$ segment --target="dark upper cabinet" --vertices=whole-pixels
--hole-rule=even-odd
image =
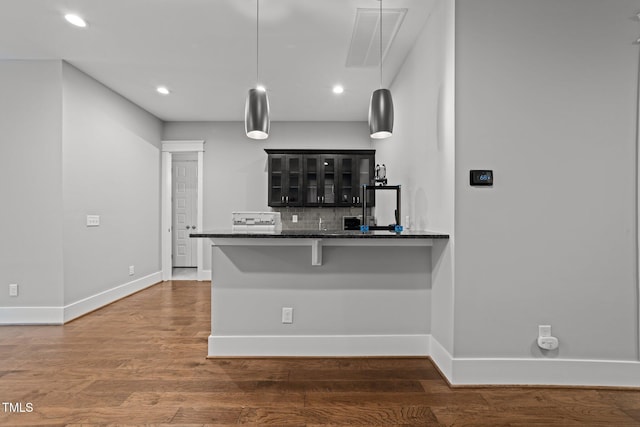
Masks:
[[[340,174],[339,187],[340,191],[337,203],[340,206],[361,206],[362,202],[361,186],[373,183],[375,157],[373,155],[363,154],[352,154],[350,155],[341,155],[339,159],[339,168]],[[372,194],[369,194],[369,205],[373,206]]]
[[[268,195],[268,205],[273,207],[292,206],[346,206],[361,206],[361,186],[372,183],[375,159],[375,150],[276,150],[266,149],[269,156],[268,165],[269,182]],[[373,199],[368,202],[373,206]]]
[[[269,206],[277,207],[288,206],[303,206],[303,155],[275,154],[269,156],[268,165],[269,174],[268,179],[268,184],[269,188],[268,192]]]

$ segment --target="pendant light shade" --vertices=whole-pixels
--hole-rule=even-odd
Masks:
[[[371,96],[368,121],[369,121],[370,137],[374,139],[384,139],[392,136],[394,120],[394,110],[392,98],[390,90],[382,88],[382,68],[383,64],[382,39],[382,23],[383,15],[382,0],[380,0],[379,28],[380,44],[380,61],[379,65],[380,79],[380,89],[375,90]]]
[[[387,89],[378,89],[373,92],[371,98],[369,112],[369,121],[370,137],[376,139],[383,139],[392,136],[394,119],[394,110],[391,92]]]
[[[247,136],[252,139],[266,139],[268,136],[270,128],[269,109],[269,103],[266,90],[254,89],[249,90],[245,106],[245,131]]]

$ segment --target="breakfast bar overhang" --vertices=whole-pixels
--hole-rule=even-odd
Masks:
[[[208,342],[208,357],[259,356],[421,356],[428,354],[431,310],[431,248],[435,241],[446,242],[447,234],[412,231],[397,233],[385,231],[364,232],[356,231],[284,231],[276,233],[245,233],[219,231],[190,234],[195,238],[209,238],[212,246],[212,301],[211,332]],[[293,309],[292,320],[283,318],[284,309]]]

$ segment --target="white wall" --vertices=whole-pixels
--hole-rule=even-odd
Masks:
[[[160,271],[160,147],[162,122],[69,64],[63,63],[64,112],[63,146],[64,230],[64,252],[65,304],[69,304]],[[101,227],[86,228],[87,214],[101,215]],[[129,276],[129,266],[135,266],[135,275]]]
[[[638,0],[457,0],[456,7],[456,180],[455,357],[481,358],[533,358],[638,360],[637,290],[634,275],[634,173],[638,48],[635,44],[640,28],[635,16],[640,10]],[[534,344],[539,324],[552,324],[552,333],[560,339],[560,351],[544,357]],[[470,168],[493,168],[496,182],[492,188],[471,188],[467,182]]]
[[[245,136],[243,122],[170,122],[165,124],[163,140],[205,140],[204,167],[204,230],[229,229],[231,225],[231,211],[265,211],[270,210],[267,204],[267,155],[264,148],[301,149],[371,149],[367,123],[361,122],[275,122],[271,124],[270,137],[265,141],[254,141]],[[204,256],[204,269],[209,271],[211,263],[210,246],[206,244]]]
[[[377,150],[376,162],[386,164],[389,184],[402,184],[402,223],[406,226],[405,216],[409,215],[411,228],[453,234],[454,219],[454,148],[455,144],[453,122],[454,75],[453,66],[454,52],[453,35],[453,2],[446,0],[437,0],[434,5],[425,26],[391,87],[395,111],[394,135],[389,139],[378,141],[373,145]],[[449,353],[453,353],[453,271],[452,262],[453,235],[449,241],[438,241],[433,248],[433,290],[431,311],[432,317],[431,334]],[[381,215],[386,211],[392,212],[394,208],[379,201],[375,210]]]
[[[62,244],[62,225],[61,96],[61,65],[59,61],[0,61],[0,166],[3,178],[0,182],[0,193],[3,207],[0,211],[0,322],[11,320],[9,312],[1,308],[61,306],[63,297]],[[19,287],[19,297],[11,299],[8,295],[9,283],[17,283]]]
[[[446,20],[450,2],[443,0],[437,0],[426,24],[391,87],[395,112],[394,134],[390,139],[379,140],[374,143],[377,163],[386,163],[389,184],[401,184],[403,199],[401,221],[405,222],[404,216],[409,215],[412,228],[423,230],[451,230],[453,225],[453,140],[447,132],[448,96],[452,96],[452,82],[448,80],[446,59],[451,56],[452,45],[448,44],[447,31],[449,24]]]

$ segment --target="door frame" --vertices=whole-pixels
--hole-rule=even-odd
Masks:
[[[161,255],[162,277],[163,281],[172,280],[172,240],[173,236],[172,221],[172,153],[197,152],[197,228],[199,232],[203,229],[204,159],[204,140],[173,140],[171,141],[162,141],[161,178]],[[196,245],[197,277],[198,281],[206,280],[203,269],[203,239],[198,239]]]

